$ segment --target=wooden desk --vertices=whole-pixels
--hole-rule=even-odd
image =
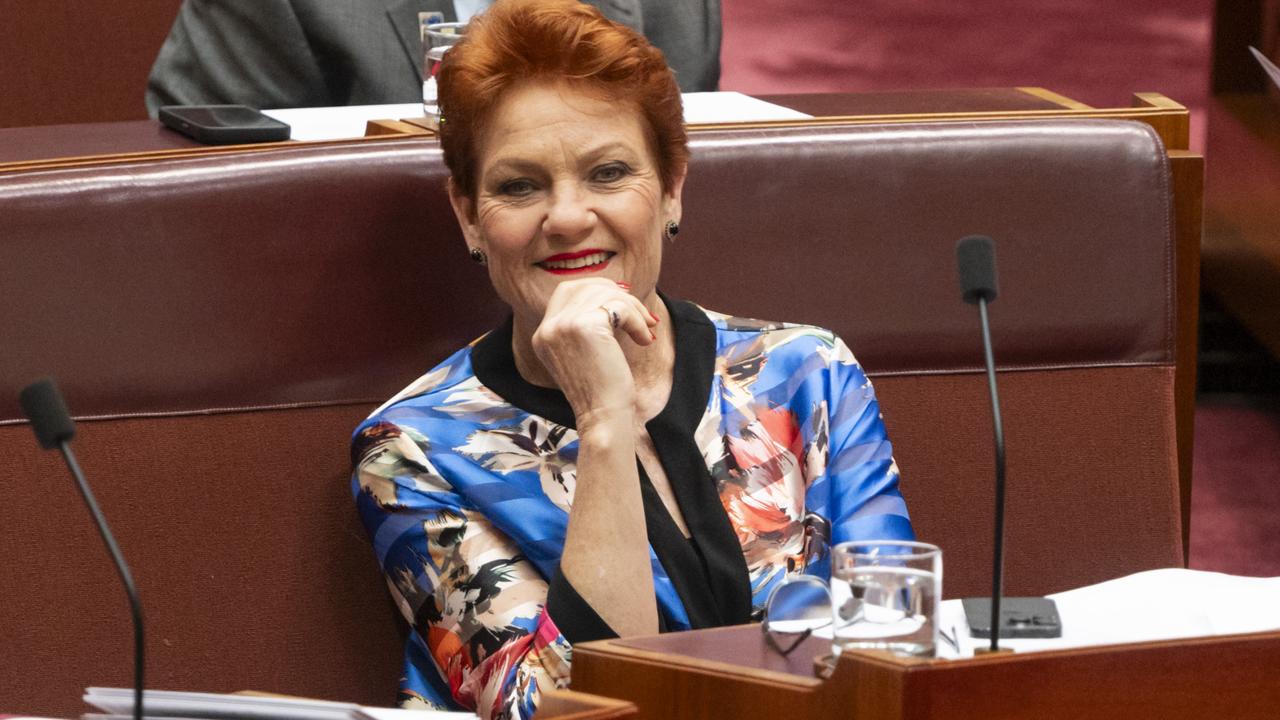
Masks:
[[[1031,87],[991,88],[889,91],[852,93],[817,93],[761,95],[757,98],[817,117],[988,112],[1058,111],[1065,109],[1090,109],[1087,105],[1044,89]]]
[[[905,122],[973,121],[997,119],[1074,118],[1082,119],[1097,118],[1134,120],[1152,125],[1168,149],[1182,151],[1189,148],[1189,113],[1185,107],[1158,93],[1135,93],[1130,107],[1095,108],[1042,88],[1020,87],[959,90],[913,91],[866,93],[765,95],[761,99],[814,115],[812,120],[779,121],[746,125],[833,124]]]
[[[810,638],[785,661],[766,649],[758,626],[741,626],[652,637],[584,643],[574,648],[573,688],[634,701],[641,717],[674,720],[701,718],[854,718],[858,720],[990,720],[994,718],[1154,720],[1220,718],[1239,720],[1273,718],[1280,703],[1280,684],[1274,681],[1274,669],[1280,666],[1280,633],[1265,633],[1033,653],[986,656],[954,661],[897,658],[884,653],[860,652],[843,655],[829,681],[815,678],[807,663],[827,650],[827,642]]]
[[[564,690],[549,692],[542,699],[538,711],[538,718],[550,720],[621,720],[638,717],[638,711],[632,702],[596,696],[574,691]]]
[[[22,128],[0,128],[0,166],[59,158],[113,155],[123,152],[164,151],[206,147],[201,144],[167,128],[157,121],[135,121],[43,126]]]
[[[1156,93],[1138,93],[1131,108],[1094,108],[1042,88],[1022,87],[856,93],[823,93],[758,96],[763,100],[815,116],[814,120],[782,121],[745,124],[775,126],[787,124],[893,122],[1050,117],[1103,117],[1140,120],[1155,126],[1168,148],[1186,150],[1189,133],[1189,115],[1184,107]],[[106,159],[135,159],[140,156],[226,151],[226,147],[204,146],[152,120],[132,121],[0,129],[0,170],[55,163],[96,161]],[[391,122],[379,125],[380,135],[420,135],[423,131],[403,123]],[[233,146],[236,151],[273,144]]]

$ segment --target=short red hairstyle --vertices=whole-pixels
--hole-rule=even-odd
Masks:
[[[634,30],[606,19],[596,8],[574,0],[499,0],[469,23],[464,38],[446,52],[437,75],[439,104],[442,120],[439,133],[445,159],[457,191],[474,201],[477,187],[478,144],[506,90],[531,81],[561,81],[608,100],[630,104],[640,113],[663,190],[668,192],[689,158],[679,87],[662,53]]]

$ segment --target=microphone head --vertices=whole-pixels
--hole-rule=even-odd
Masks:
[[[45,378],[27,386],[21,391],[19,399],[24,413],[31,422],[38,441],[43,449],[56,449],[61,442],[71,440],[75,434],[75,425],[56,386],[51,378]]]
[[[973,235],[960,239],[957,244],[956,255],[963,301],[975,305],[983,298],[988,302],[994,301],[998,294],[994,241],[989,236]]]

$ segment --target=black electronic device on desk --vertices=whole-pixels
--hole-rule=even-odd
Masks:
[[[290,139],[291,130],[289,125],[266,115],[255,109],[242,105],[195,105],[189,106],[164,106],[159,109],[159,119],[166,126],[205,144],[216,145],[242,144],[283,141]]]
[[[1000,639],[1036,638],[1057,638],[1062,636],[1061,620],[1053,600],[1043,597],[1003,597],[1000,609]],[[962,602],[972,638],[991,639],[991,598],[963,598]]]

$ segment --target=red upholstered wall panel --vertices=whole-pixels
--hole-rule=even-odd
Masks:
[[[147,75],[176,15],[180,0],[113,0],[109,2],[77,2],[73,0],[0,0],[0,85],[3,89],[3,100],[0,104],[0,127],[8,127],[140,119],[147,117],[143,101]]]
[[[1075,369],[1000,373],[999,379],[1007,452],[1005,591],[1011,595],[1043,595],[1099,582],[1142,570],[1183,565],[1177,489],[1169,480],[1177,474],[1172,414],[1151,413],[1151,408],[1172,404],[1173,367]],[[989,596],[994,495],[994,464],[990,404],[985,375],[973,374],[880,377],[874,381],[901,474],[901,484],[918,538],[943,547],[945,597]]]
[[[148,617],[150,687],[222,692],[249,688],[378,704],[391,703],[400,669],[402,633],[350,498],[346,437],[370,406],[344,406],[81,423],[77,449],[133,569]],[[1015,595],[1053,592],[1142,570],[1181,564],[1171,414],[1151,413],[1149,407],[1171,405],[1172,367],[1127,367],[1001,373],[1009,465],[1006,591]],[[0,506],[0,557],[6,559],[0,606],[0,659],[22,672],[0,672],[0,700],[7,711],[73,717],[81,713],[80,690],[87,685],[129,685],[131,634],[123,592],[70,479],[55,454],[39,451],[26,425],[0,426],[0,487],[7,488]],[[902,485],[918,536],[944,547],[945,596],[985,595],[989,586],[991,475],[989,407],[982,374],[881,377],[875,381],[902,474]]]
[[[149,688],[222,692],[251,689],[381,705],[392,705],[401,671],[402,637],[396,614],[350,496],[347,437],[372,406],[353,406],[81,423],[75,445],[83,467],[132,570],[146,615]],[[80,699],[84,687],[132,685],[132,631],[125,595],[91,519],[57,453],[40,451],[28,426],[0,427],[0,555],[4,566],[0,589],[0,712],[71,718],[86,710]]]

